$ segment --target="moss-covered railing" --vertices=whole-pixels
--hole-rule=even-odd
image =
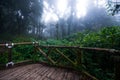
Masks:
[[[39,55],[36,57],[39,57],[38,61],[46,63],[53,65],[62,67],[66,67],[73,68],[79,70],[83,72],[92,78],[92,79],[97,80],[97,79],[89,74],[85,71],[83,69],[84,66],[82,61],[83,59],[84,52],[90,52],[88,51],[97,52],[104,52],[105,54],[112,55],[114,56],[115,64],[116,62],[115,69],[115,78],[113,79],[118,80],[120,79],[120,52],[119,50],[112,49],[98,48],[85,47],[73,46],[48,46],[50,45],[44,46],[41,45],[37,42],[23,42],[21,43],[12,43],[0,44],[0,52],[7,50],[8,52],[8,63],[6,63],[7,68],[8,67],[13,65],[14,64],[12,59],[13,54],[12,53],[12,48],[13,48],[19,45],[32,45],[34,50],[32,51],[33,55]],[[33,61],[35,59],[34,57]]]

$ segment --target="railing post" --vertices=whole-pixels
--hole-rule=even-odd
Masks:
[[[120,56],[116,56],[115,59],[115,80],[120,80]]]
[[[6,67],[10,67],[14,65],[14,63],[12,61],[12,47],[15,45],[12,43],[10,44],[6,43],[6,47],[8,48],[8,64],[7,62]]]
[[[8,48],[8,62],[11,62],[12,60],[12,48]]]
[[[77,67],[81,69],[79,70],[82,70],[82,51],[78,49],[77,52]]]
[[[82,59],[81,61],[82,54],[81,56],[82,51],[78,50],[77,53],[77,65],[81,65],[81,64]]]
[[[34,56],[35,56],[37,52],[37,48],[39,45],[39,43],[37,42],[33,42],[33,51],[32,56]],[[32,57],[32,61],[35,62],[37,62],[37,59],[33,57]]]

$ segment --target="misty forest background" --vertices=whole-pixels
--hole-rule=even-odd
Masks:
[[[55,8],[55,3],[53,3],[57,0],[0,0],[0,43],[17,42],[26,42],[37,41],[42,45],[56,45],[73,46],[90,47],[111,48],[115,49],[120,50],[120,16],[118,15],[112,16],[107,14],[107,12],[105,6],[101,5],[99,5],[99,0],[87,0],[90,2],[85,4],[87,4],[87,10],[86,15],[82,16],[77,16],[76,18],[77,13],[75,8],[76,2],[78,0],[69,0],[69,5],[68,3],[69,8],[65,9],[66,10],[62,13],[61,14],[59,10],[58,13]],[[106,56],[105,54],[91,53],[85,53],[84,61],[85,69],[91,73],[93,75],[102,80],[112,80],[114,76],[114,62],[111,62],[110,56]],[[39,56],[37,56],[30,54],[32,51],[33,46],[18,46],[14,48],[13,49],[12,53],[13,51],[14,57],[13,58],[14,62],[22,61],[28,59],[34,58],[36,60],[44,59],[45,58],[40,58],[40,54],[36,54],[39,55]],[[6,53],[0,57],[0,58],[0,64],[7,63]],[[44,15],[49,12],[52,12],[49,14],[54,14],[50,17],[47,18],[45,17],[49,15]],[[98,1],[95,5],[94,1]]]

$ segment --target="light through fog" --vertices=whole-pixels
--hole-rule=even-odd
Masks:
[[[68,0],[57,0],[57,2],[56,7],[57,5],[56,9],[57,7],[57,12],[62,13],[60,14],[64,14],[67,9],[68,5]]]
[[[47,23],[56,22],[61,18],[66,19],[72,14],[73,16],[79,19],[85,17],[87,13],[87,9],[89,4],[89,0],[75,0],[74,3],[70,2],[72,0],[53,0],[52,4],[49,3],[49,0],[44,0],[43,4],[44,6],[43,10],[42,21],[47,24]],[[98,6],[103,6],[104,3],[105,5],[105,0],[94,0],[95,2],[94,4]],[[73,9],[75,10],[72,10]]]
[[[85,0],[77,0],[76,5],[76,14],[77,18],[84,17],[86,15],[87,11],[87,2],[89,1]]]

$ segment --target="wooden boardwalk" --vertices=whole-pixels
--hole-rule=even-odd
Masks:
[[[82,75],[79,75],[81,74],[74,71],[66,69],[54,67],[49,66],[40,64],[28,64],[30,65],[26,65],[13,68],[4,70],[0,70],[0,80],[91,80],[89,79],[84,79],[86,78]]]

